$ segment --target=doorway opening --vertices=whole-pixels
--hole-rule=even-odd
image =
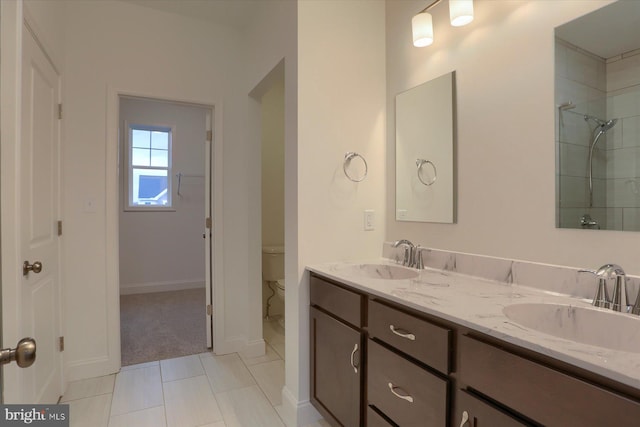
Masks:
[[[261,291],[262,299],[262,334],[267,345],[277,353],[281,359],[285,360],[285,251],[285,168],[285,88],[284,61],[281,61],[258,85],[250,94],[259,112],[259,122],[256,121],[256,141],[259,137],[259,147],[261,154],[261,205],[262,279]]]
[[[119,270],[121,353],[122,366],[201,353],[212,347],[211,230],[210,226],[212,109],[204,106],[129,96],[119,96]],[[87,201],[84,209],[90,209],[91,201]]]

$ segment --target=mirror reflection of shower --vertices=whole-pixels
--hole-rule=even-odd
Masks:
[[[554,59],[554,101],[556,117],[556,224],[559,228],[616,230],[621,231],[640,231],[640,24],[640,1],[615,1],[601,7],[595,6],[592,11],[555,28]]]
[[[586,171],[585,177],[586,191],[579,220],[578,227],[585,229],[601,229],[601,222],[606,219],[601,217],[601,202],[594,206],[594,180],[599,177],[594,173],[594,165],[596,161],[596,149],[605,156],[605,164],[608,157],[607,150],[612,148],[613,140],[607,144],[606,134],[619,123],[617,118],[605,120],[595,115],[583,112],[594,108],[597,102],[576,105],[572,102],[564,102],[558,106],[560,133],[559,140],[571,140],[577,146],[583,146],[585,150],[583,162],[584,166],[580,166],[582,153],[573,152],[574,157],[571,163],[575,165],[573,170],[576,171],[584,167]],[[598,201],[607,196],[598,194]],[[566,156],[570,152],[565,152]],[[570,132],[570,135],[565,132]]]

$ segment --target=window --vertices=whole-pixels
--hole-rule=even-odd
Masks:
[[[171,128],[134,125],[129,125],[128,130],[127,159],[128,169],[128,197],[127,210],[160,210],[172,208],[171,191],[171,152],[172,132]]]

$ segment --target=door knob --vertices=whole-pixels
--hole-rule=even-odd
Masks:
[[[19,367],[24,368],[31,366],[34,362],[36,358],[36,341],[32,338],[23,338],[18,343],[15,349],[8,348],[0,350],[0,364],[7,364],[16,361]]]
[[[23,266],[23,276],[27,276],[31,270],[35,273],[40,273],[42,270],[42,263],[39,261],[33,262],[35,263],[31,264],[30,265],[28,261],[24,261]]]

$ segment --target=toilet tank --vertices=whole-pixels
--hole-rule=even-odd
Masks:
[[[284,246],[264,246],[262,250],[262,274],[263,280],[270,281],[275,281],[284,279]]]

